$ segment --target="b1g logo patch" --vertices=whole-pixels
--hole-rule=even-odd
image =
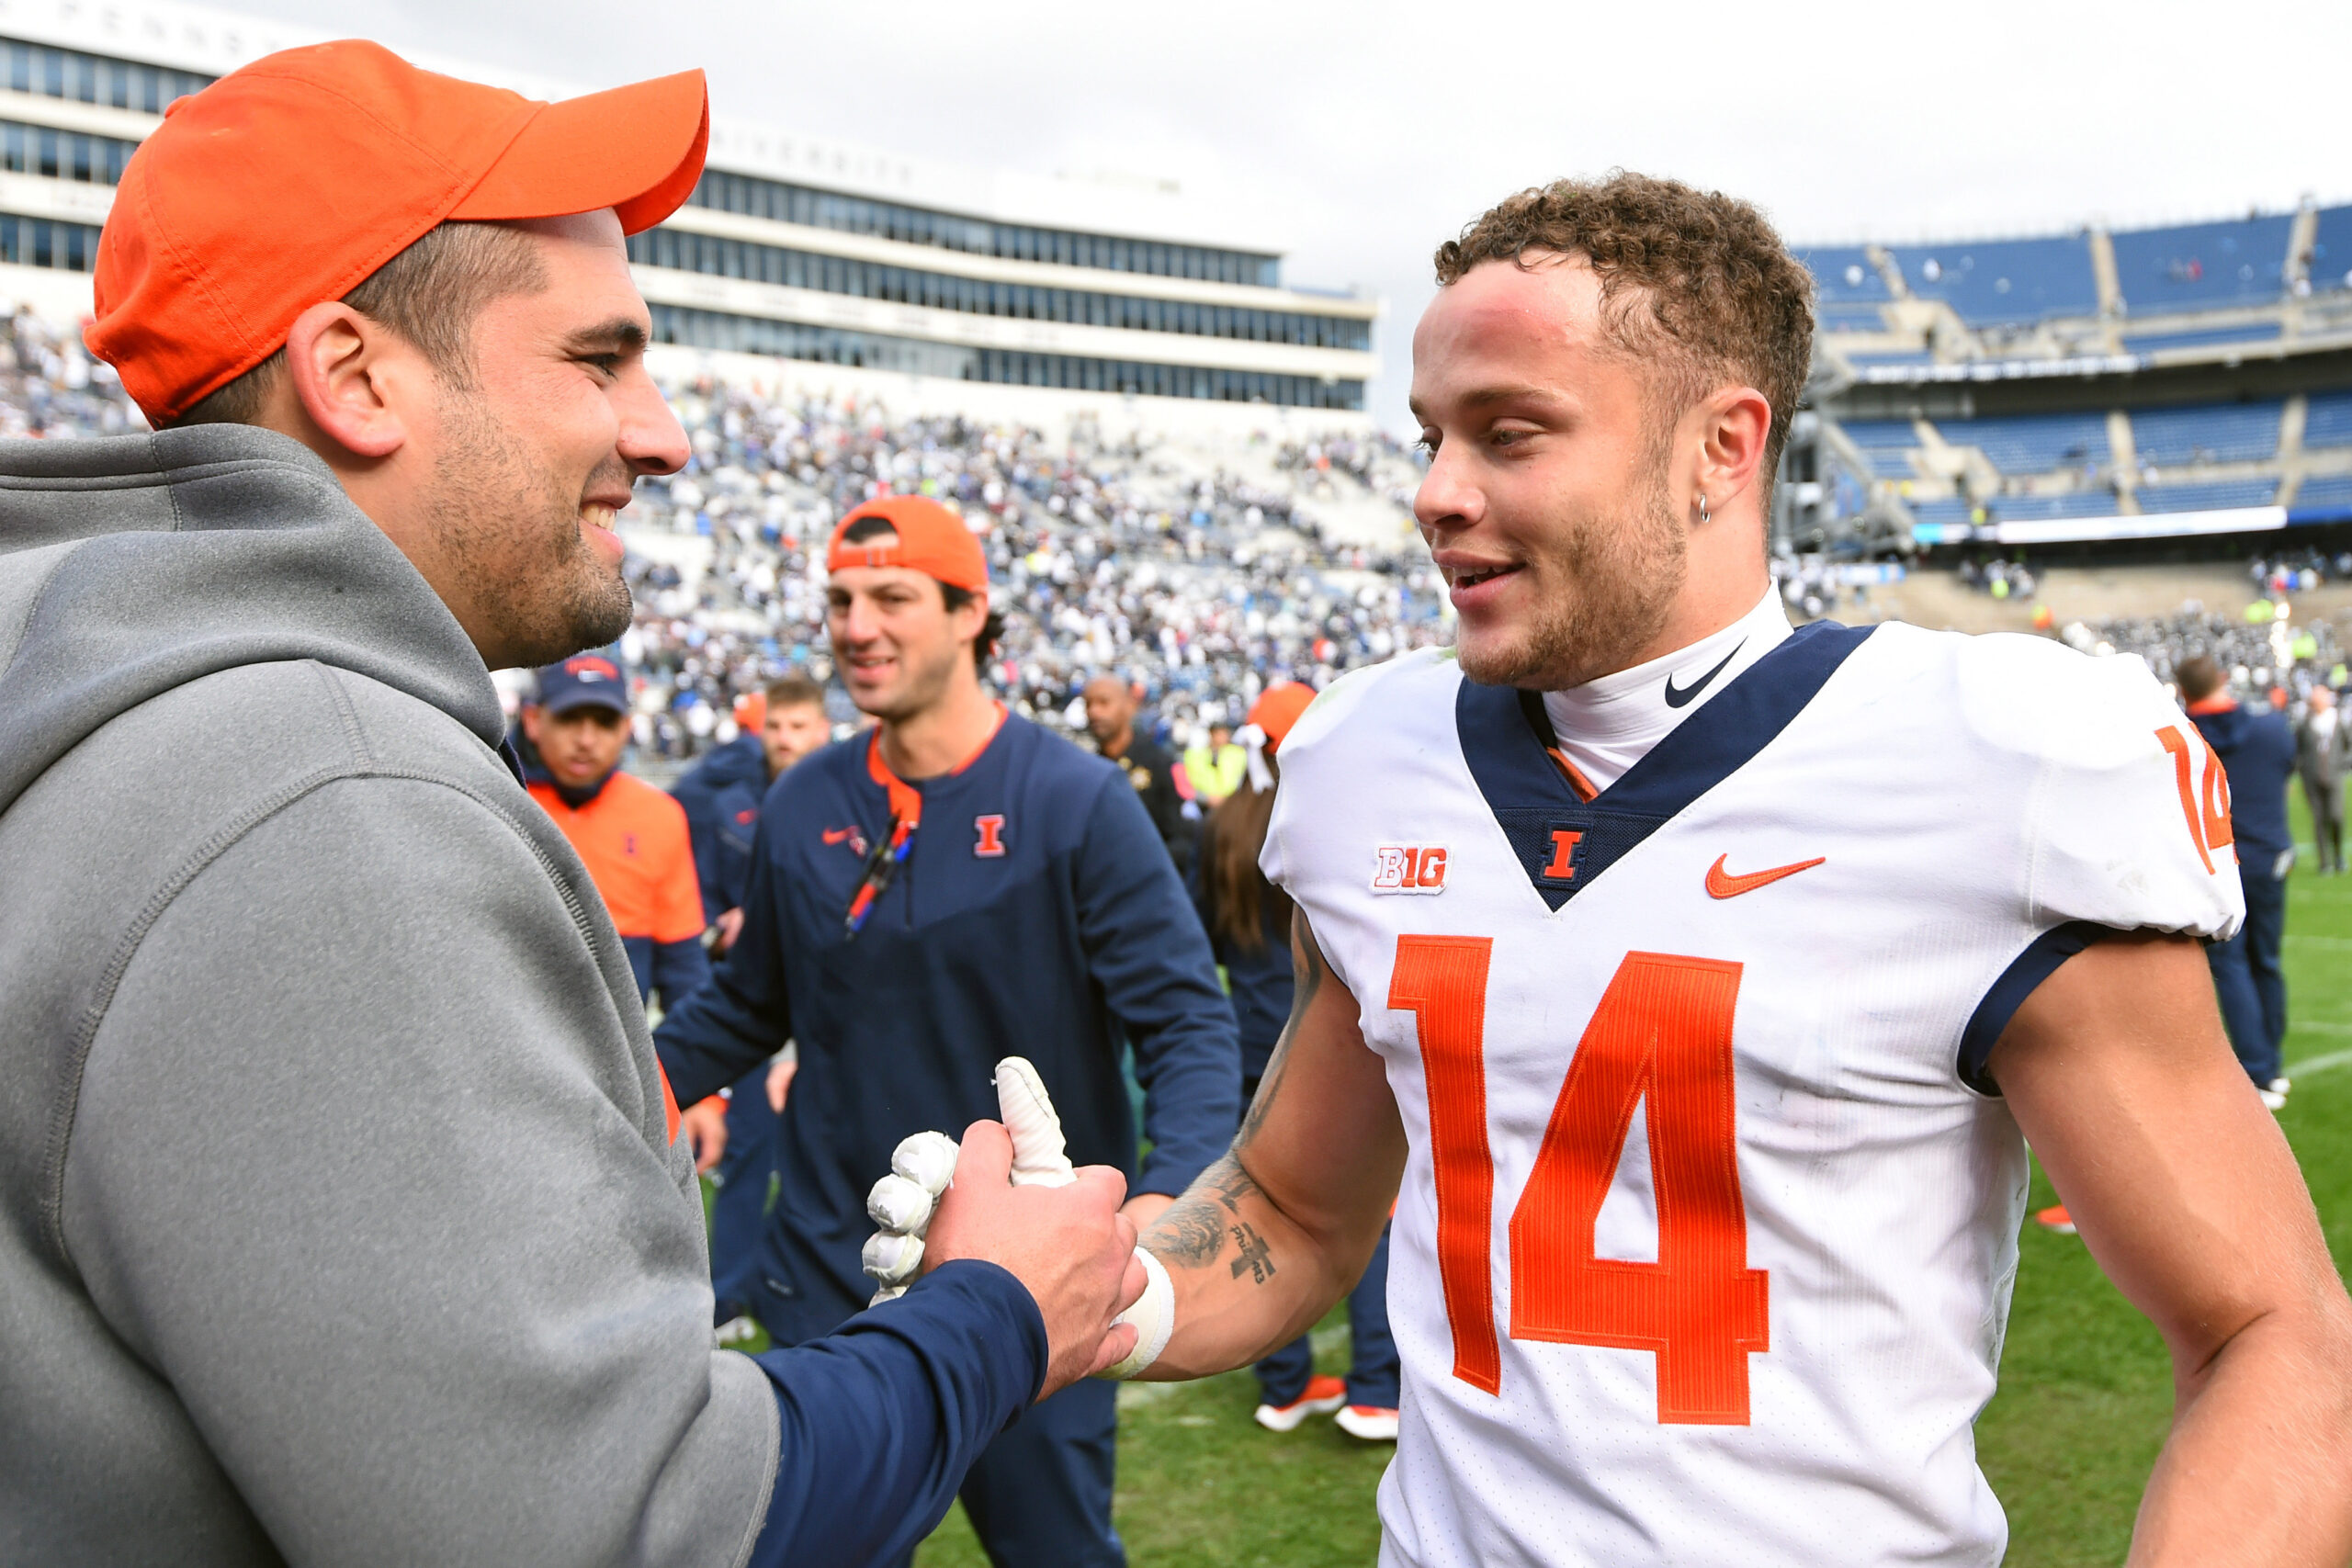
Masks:
[[[1449,849],[1442,845],[1382,845],[1375,848],[1375,865],[1369,886],[1372,893],[1393,895],[1437,895],[1444,890]]]

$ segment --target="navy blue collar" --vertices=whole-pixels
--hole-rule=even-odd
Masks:
[[[1818,621],[1798,629],[1673,729],[1626,773],[1589,802],[1579,800],[1551,758],[1516,689],[1462,682],[1456,702],[1457,731],[1466,761],[1492,813],[1540,896],[1554,911],[1653,832],[1752,759],[1802,712],[1838,667],[1876,629]]]

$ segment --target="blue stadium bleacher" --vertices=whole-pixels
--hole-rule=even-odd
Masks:
[[[1907,459],[1907,453],[1920,445],[1912,422],[1905,420],[1848,421],[1839,426],[1862,454],[1877,478],[1910,479],[1915,473]]]
[[[1972,519],[1972,505],[1965,498],[1953,497],[1915,502],[1910,504],[1916,520],[1921,524],[1942,525],[1969,523]]]
[[[2253,343],[2276,340],[2281,335],[2281,322],[2272,320],[2228,326],[2125,336],[2123,343],[2127,352],[2145,354],[2166,350],[2237,343]]]
[[[1997,469],[2009,474],[2035,474],[2107,462],[2110,456],[2104,413],[2090,412],[1944,421],[1938,425],[1940,433],[1951,445],[1979,447]]]
[[[2037,496],[2013,495],[1996,497],[1986,503],[1987,514],[1995,521],[2019,522],[2110,516],[2116,513],[2116,499],[2110,491],[2100,490]]]
[[[2352,288],[2352,206],[2323,209],[2318,212],[2313,249],[2308,276],[2314,289]]]
[[[2352,475],[2335,475],[2308,479],[2301,485],[2290,511],[2290,521],[2337,520],[2352,513]],[[2319,518],[2307,517],[2305,513],[2321,513]]]
[[[2307,400],[2307,414],[2302,444],[2306,448],[2329,447],[2352,445],[2352,391],[2312,394]]]
[[[2145,315],[2277,297],[2284,288],[2284,267],[2291,215],[2273,215],[2219,222],[2114,232],[2111,236],[2120,288],[2130,314]]]
[[[2274,498],[2278,483],[2275,477],[2268,477],[2141,488],[2137,492],[2142,512],[2157,513],[2222,510],[2269,505]]]
[[[2097,314],[2099,300],[2086,241],[2079,235],[1890,248],[1914,296],[1946,301],[1970,325],[2038,321],[2054,316]]]
[[[1840,350],[1848,363],[1858,368],[1888,366],[1923,366],[1934,363],[1932,355],[1926,348],[1889,351],[1872,351],[1858,352]]]
[[[2260,461],[2276,455],[2283,404],[2277,402],[2212,404],[2135,411],[2132,415],[2135,449],[2142,463],[2161,465]]]
[[[1816,324],[1823,333],[1883,333],[1887,330],[1878,305],[1849,302],[1837,304],[1822,303],[1816,309]]]
[[[1818,300],[1826,314],[1833,307],[1861,303],[1875,304],[1892,298],[1883,277],[1861,247],[1832,247],[1797,250],[1794,257],[1815,275]]]

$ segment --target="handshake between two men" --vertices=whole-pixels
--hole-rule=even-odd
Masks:
[[[1016,1055],[999,1062],[995,1074],[1002,1122],[978,1122],[967,1128],[961,1145],[934,1130],[903,1139],[868,1198],[868,1213],[878,1228],[863,1248],[864,1269],[879,1283],[875,1304],[898,1296],[922,1272],[955,1258],[979,1258],[1004,1267],[1030,1291],[1044,1318],[1051,1356],[1041,1398],[1087,1375],[1129,1378],[1154,1360],[1169,1339],[1174,1318],[1171,1283],[1158,1259],[1136,1245],[1136,1228],[1118,1209],[1126,1190],[1124,1176],[1109,1167],[1072,1168],[1057,1115],[1032,1063]]]

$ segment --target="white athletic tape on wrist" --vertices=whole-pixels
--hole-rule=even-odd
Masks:
[[[1139,1299],[1114,1321],[1134,1325],[1137,1331],[1137,1343],[1126,1357],[1095,1375],[1107,1380],[1121,1381],[1132,1378],[1149,1367],[1166,1348],[1174,1328],[1175,1306],[1172,1284],[1159,1258],[1140,1246],[1135,1251],[1145,1269],[1148,1285]]]
[[[995,1077],[1001,1117],[1012,1145],[1012,1184],[1065,1186],[1076,1181],[1075,1170],[1066,1154],[1066,1143],[1060,1122],[1035,1068],[1024,1058],[1012,1055],[998,1062]]]

